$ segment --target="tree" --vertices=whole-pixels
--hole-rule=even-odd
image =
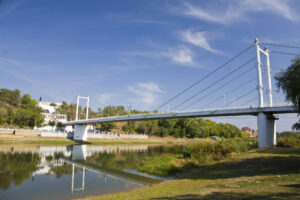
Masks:
[[[49,120],[48,125],[54,127],[56,124],[56,122],[54,121],[50,121]]]
[[[0,103],[5,103],[16,107],[20,105],[21,101],[20,96],[20,91],[18,90],[17,89],[12,91],[13,90],[4,89],[0,89]]]
[[[104,122],[106,123],[101,123],[101,127],[100,130],[105,131],[110,131],[118,126],[116,124],[115,122]]]
[[[277,87],[282,90],[285,94],[287,100],[291,101],[294,104],[298,111],[298,114],[300,114],[300,57],[298,57],[293,60],[293,64],[288,67],[287,69],[282,71],[277,74],[276,73],[275,79],[277,82]],[[299,122],[293,125],[293,129],[300,130],[300,119]]]

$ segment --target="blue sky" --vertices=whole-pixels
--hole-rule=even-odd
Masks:
[[[152,110],[178,92],[204,76],[229,59],[241,50],[252,44],[255,37],[263,41],[300,46],[300,3],[296,0],[273,0],[185,1],[168,0],[136,1],[59,0],[46,1],[32,0],[0,0],[0,88],[19,89],[24,93],[30,93],[36,100],[41,96],[44,101],[60,101],[75,102],[76,95],[90,96],[92,108],[108,105],[122,105],[145,110]],[[216,74],[173,101],[161,110],[167,110],[209,85],[254,56],[254,48]],[[223,106],[224,102],[223,94],[256,76],[254,69],[218,92],[213,93],[188,109],[201,109],[214,99],[220,99],[210,106],[215,107]],[[226,96],[225,103],[234,102],[228,106],[237,106],[256,96],[256,92],[238,101],[233,100],[256,87],[255,81]],[[289,65],[293,57],[271,53],[271,66],[273,74]],[[241,126],[247,122],[251,127],[255,127],[255,119],[252,124],[244,117],[240,119],[232,118],[217,118],[221,121],[226,120]],[[292,122],[296,121],[296,115],[288,115],[279,122],[282,129],[289,129]],[[245,68],[230,77],[238,76],[255,65],[253,61]],[[279,93],[274,93],[274,102],[282,102],[285,98]],[[293,49],[269,48],[273,50],[300,53]],[[229,78],[212,88],[211,91],[225,83]],[[211,92],[207,90],[202,96]],[[276,90],[275,81],[272,86]]]

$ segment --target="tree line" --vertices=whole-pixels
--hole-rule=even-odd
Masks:
[[[38,104],[37,100],[32,99],[30,95],[28,94],[21,95],[19,90],[0,89],[0,125],[16,125],[22,127],[28,127],[41,126],[43,123],[43,117],[41,114],[42,111]]]
[[[213,121],[208,119],[196,118],[193,119],[189,118],[181,118],[179,119],[169,119],[151,120],[135,122],[136,121],[127,122],[127,124],[123,126],[123,131],[128,132],[134,132],[163,137],[168,136],[172,136],[178,138],[185,138],[183,137],[192,138],[205,138],[211,136],[216,136],[228,138],[235,137],[248,137],[249,135],[239,129],[235,126],[231,124],[225,123],[217,123]]]
[[[228,138],[231,137],[241,137],[245,135],[240,129],[230,124],[216,123],[210,120],[200,119],[190,119],[186,118],[184,119],[165,119],[157,120],[135,121],[131,121],[124,124],[120,127],[117,123],[113,122],[107,123],[102,123],[97,126],[97,130],[107,131],[111,131],[113,130],[131,133],[139,133],[164,137],[169,135],[176,137],[186,137],[191,138],[198,137],[219,136]],[[43,118],[42,114],[43,110],[38,106],[38,102],[31,98],[30,94],[21,95],[19,90],[0,89],[0,124],[11,125],[16,125],[22,127],[26,127],[43,126]],[[150,113],[146,111],[132,110],[126,110],[124,106],[107,106],[94,111],[89,108],[89,118],[105,117],[134,114]],[[63,102],[56,111],[58,113],[67,115],[68,120],[75,120],[76,104],[68,104],[67,102]],[[86,108],[79,107],[79,119],[85,119]]]

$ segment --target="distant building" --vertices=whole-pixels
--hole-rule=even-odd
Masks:
[[[41,130],[55,130],[57,131],[62,129],[62,127],[55,126],[51,126],[50,127],[49,122],[54,122],[56,123],[54,124],[67,122],[67,115],[61,114],[56,113],[57,108],[61,105],[63,104],[59,102],[39,102],[39,107],[43,109],[43,111],[45,112],[41,113],[44,117],[44,126],[38,129]],[[65,130],[72,131],[72,126],[68,126],[70,127],[65,127]]]
[[[251,138],[252,137],[257,137],[258,135],[258,131],[256,130],[254,130],[248,127],[243,127],[241,130],[249,134]]]
[[[45,112],[54,113],[55,113],[56,109],[61,105],[63,104],[59,102],[44,102],[40,101],[39,103],[39,107],[43,109]]]
[[[67,115],[59,114],[45,113],[41,113],[44,117],[44,123],[47,124],[51,121],[53,121],[57,123],[60,122],[62,123],[67,122]]]

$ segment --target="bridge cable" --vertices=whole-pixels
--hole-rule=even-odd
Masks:
[[[299,56],[300,54],[299,52],[299,54],[288,52],[283,52],[271,50],[271,52],[280,54],[287,55]]]
[[[242,104],[243,105],[241,106],[246,105],[251,102],[258,99],[256,98],[258,97],[255,97],[246,102]]]
[[[219,79],[212,84],[208,86],[202,90],[198,92],[189,98],[178,104],[174,107],[171,109],[174,110],[180,106],[184,104],[197,96],[205,91],[211,87],[215,85],[229,76],[233,73],[234,73],[239,70],[246,66],[254,60],[256,58],[252,58],[245,63],[241,65],[235,69],[228,73],[224,76]]]
[[[253,81],[257,79],[256,75],[255,77],[254,77],[248,81],[245,82],[239,86],[233,89],[226,93],[226,95],[228,95],[241,88],[247,85]],[[205,105],[206,108],[209,104],[210,105],[220,99],[222,97],[219,97],[209,103]],[[262,75],[265,75],[266,73],[266,71],[264,71]]]
[[[183,90],[178,93],[174,96],[163,103],[154,110],[158,110],[169,103],[189,90],[201,82],[206,79],[210,76],[224,67],[231,62],[239,57],[253,47],[253,45],[250,45],[250,46],[241,51],[236,55],[227,61],[223,64],[218,67],[213,71],[208,74],[197,81]]]
[[[186,106],[181,110],[183,110],[193,105],[201,100],[202,100],[208,96],[214,93],[220,89],[223,88],[229,84],[240,78],[246,74],[250,71],[256,68],[251,67],[251,68],[241,74],[240,74],[232,79],[231,79],[227,82],[211,92],[204,96],[198,99],[190,104]]]
[[[300,46],[295,46],[287,45],[283,44],[275,43],[261,42],[262,45],[277,46],[278,47],[291,48],[295,48],[300,49]]]
[[[257,88],[252,89],[251,91],[244,94],[236,99],[235,99],[232,101],[226,104],[225,105],[225,106],[229,105],[234,102],[240,99],[241,99],[246,96],[257,90]]]
[[[230,94],[238,89],[239,89],[247,85],[253,81],[257,79],[256,75],[255,77],[251,78],[253,79],[248,80],[242,84],[237,87],[236,87],[225,94],[228,95]],[[205,105],[205,107],[206,107],[219,100],[221,98],[219,97],[217,98]]]

